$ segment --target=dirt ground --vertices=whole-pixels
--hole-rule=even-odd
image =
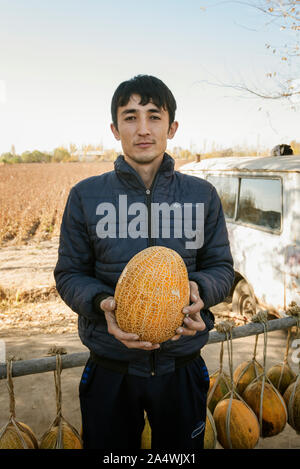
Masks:
[[[49,349],[54,346],[63,346],[68,353],[87,351],[86,347],[81,343],[77,333],[77,316],[62,301],[57,295],[54,287],[53,270],[57,256],[58,238],[52,240],[20,246],[8,245],[0,249],[0,345],[5,346],[6,357],[13,356],[17,359],[39,358],[47,355]],[[14,387],[16,402],[16,413],[17,419],[29,425],[39,438],[52,422],[56,413],[55,390],[53,372],[38,374],[14,378]],[[64,417],[79,430],[81,425],[80,409],[78,395],[78,387],[83,367],[62,370],[62,408]],[[287,424],[283,432],[272,438],[261,438],[256,448],[300,449],[300,436]],[[282,360],[285,350],[286,332],[278,331],[268,334],[267,367]],[[234,366],[251,358],[254,344],[254,337],[233,340]],[[203,350],[202,354],[211,373],[218,368],[219,360],[220,344],[209,344]],[[0,380],[0,427],[6,423],[9,413],[9,403],[5,380]],[[218,321],[231,316],[230,303],[222,303],[212,309]],[[258,361],[262,362],[263,339],[261,335],[258,344]],[[226,370],[227,356],[224,352],[224,362]],[[290,363],[296,372],[298,365]],[[243,321],[237,321],[236,325],[241,325]]]

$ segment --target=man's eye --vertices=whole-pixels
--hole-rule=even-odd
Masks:
[[[150,117],[152,118],[150,119],[159,120],[160,120],[160,117],[155,115],[154,115]]]
[[[134,120],[135,118],[135,116],[129,116],[124,119],[127,121]]]

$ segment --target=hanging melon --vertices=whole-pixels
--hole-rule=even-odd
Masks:
[[[54,420],[46,432],[41,436],[39,447],[41,449],[82,449],[82,440],[79,434],[75,428],[63,417],[62,412],[61,373],[62,369],[61,356],[57,349],[56,354],[56,369],[54,372],[57,414]],[[50,355],[54,355],[56,353],[51,351]]]
[[[233,377],[235,386],[238,393],[242,395],[247,386],[262,373],[263,369],[261,365],[255,360],[250,360],[252,361],[247,361],[243,362],[235,369]]]
[[[224,449],[253,449],[256,445],[259,439],[260,430],[257,418],[253,412],[245,403],[238,399],[232,398],[227,398],[220,401],[217,405],[213,414],[216,427],[218,440]]]
[[[223,361],[224,345],[222,340],[220,348],[219,365],[219,369],[210,375],[210,381],[208,394],[207,399],[207,405],[212,414],[218,402],[223,398],[228,395],[232,387],[232,384],[230,378],[227,373],[223,369]],[[232,324],[228,321],[224,321],[216,325],[216,331],[223,333],[223,327],[229,326]]]
[[[296,375],[292,369],[288,361],[288,356],[290,343],[291,333],[291,328],[289,328],[288,333],[284,358],[282,363],[278,363],[273,366],[268,370],[266,375],[267,377],[281,394],[283,395],[288,386],[296,379]]]
[[[116,310],[115,312],[118,325],[124,331],[138,334],[140,340],[155,343],[161,343],[173,337],[177,328],[182,325],[184,317],[182,309],[189,304],[190,296],[188,273],[184,261],[178,253],[171,249],[160,246],[152,246],[138,253],[130,260],[120,275],[115,291]]]
[[[59,416],[52,424],[49,430],[42,436],[39,447],[41,449],[82,449],[82,445],[81,441],[80,436],[75,428],[68,423],[62,416]]]
[[[258,335],[256,335],[255,340],[254,351],[253,356],[251,361],[245,361],[238,365],[235,370],[233,374],[233,379],[235,387],[237,392],[241,395],[248,385],[249,384],[260,375],[261,375],[263,371],[263,367],[256,359],[257,344],[258,340]]]
[[[10,404],[10,416],[7,424],[3,426],[0,430],[0,449],[38,449],[38,444],[37,440],[32,430],[29,426],[23,423],[16,420],[15,407],[15,402],[14,389],[12,377],[12,360],[8,360],[7,365],[7,385],[9,394]]]
[[[206,421],[204,439],[204,449],[214,449],[216,448],[217,440],[217,432],[214,420],[214,419],[208,407],[206,410]]]
[[[268,370],[266,375],[267,377],[281,394],[283,395],[290,384],[296,379],[296,375],[293,371],[288,363],[284,363],[282,364],[277,364],[273,366]]]
[[[230,392],[231,386],[230,379],[228,375],[222,370],[218,370],[211,375],[210,376],[210,384],[209,388],[207,401],[209,410],[213,413],[215,408],[219,401],[223,398]]]
[[[293,428],[300,434],[300,371],[296,380],[288,386],[283,396],[287,407],[288,413],[288,422],[291,426]]]
[[[273,385],[263,380],[255,380],[247,386],[243,394],[243,398],[254,411],[261,425],[261,437],[270,437],[279,434],[285,427],[287,420],[287,411],[285,403],[282,397]]]
[[[38,449],[38,443],[36,438],[33,432],[30,427],[21,422],[17,421],[14,419],[10,419],[8,423],[0,430],[0,449]]]

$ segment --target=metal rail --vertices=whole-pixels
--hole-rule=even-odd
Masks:
[[[16,377],[52,371],[56,369],[56,356],[46,357],[12,362],[12,376]],[[236,339],[259,334],[264,332],[263,324],[254,322],[241,326],[232,328],[232,339]],[[82,352],[70,354],[65,354],[61,355],[62,369],[84,366],[88,360],[89,352]],[[296,318],[292,316],[288,316],[283,318],[271,320],[267,322],[267,331],[270,332],[280,330],[287,329],[297,324]],[[207,344],[217,343],[226,340],[226,334],[215,331],[210,331]],[[6,363],[0,363],[0,379],[6,379]]]

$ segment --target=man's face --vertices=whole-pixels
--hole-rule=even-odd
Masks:
[[[138,164],[148,164],[157,159],[162,158],[167,146],[167,139],[172,139],[176,132],[178,125],[176,121],[171,124],[169,129],[169,114],[165,109],[159,108],[151,102],[145,105],[140,105],[140,95],[133,94],[125,106],[118,108],[117,115],[118,129],[111,123],[111,129],[116,139],[121,141],[122,146],[125,159],[130,160]]]

